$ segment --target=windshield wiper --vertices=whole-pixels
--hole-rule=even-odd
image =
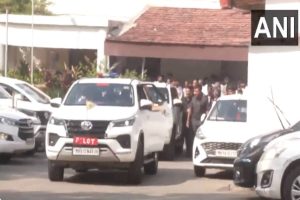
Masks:
[[[274,108],[274,109],[283,129],[286,129],[282,121],[280,115],[279,117],[278,111],[279,111],[289,126],[291,126],[290,122],[288,120],[285,116],[283,112],[275,102],[274,100],[273,91],[271,87],[271,95],[272,99],[271,100],[268,96],[268,100],[273,104]]]

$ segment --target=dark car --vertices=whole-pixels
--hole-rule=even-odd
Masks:
[[[240,148],[238,152],[238,157],[234,160],[233,178],[235,185],[242,187],[250,188],[256,186],[256,166],[260,158],[263,153],[264,147],[271,141],[276,138],[293,132],[300,131],[300,121],[288,129],[284,129],[277,131],[264,135],[258,136],[251,139],[244,143]]]

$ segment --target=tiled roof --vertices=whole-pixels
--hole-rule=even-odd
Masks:
[[[223,10],[219,9],[206,9],[184,8],[151,7],[145,12],[135,21],[135,25],[121,35],[108,37],[107,40],[114,41],[138,43],[150,43],[169,44],[215,46],[248,46],[250,43],[251,21],[251,15],[247,10],[247,12],[236,9],[227,9]]]

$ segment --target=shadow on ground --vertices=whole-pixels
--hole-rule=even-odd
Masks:
[[[33,192],[19,192],[17,193],[13,191],[0,191],[0,196],[1,200],[42,200],[74,200],[82,199],[87,200],[120,200],[179,200],[184,199],[193,200],[197,200],[201,199],[206,200],[206,199],[213,200],[260,200],[256,197],[246,197],[242,195],[234,194],[175,194],[160,196],[152,196],[137,194],[121,193],[117,194],[103,193],[62,193]]]

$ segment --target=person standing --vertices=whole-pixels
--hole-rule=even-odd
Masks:
[[[189,144],[190,145],[188,140],[191,134],[192,134],[192,130],[191,127],[187,127],[188,109],[191,102],[193,96],[192,92],[192,88],[186,85],[185,90],[184,96],[182,98],[183,111],[182,124],[182,134],[183,138],[182,138],[185,142],[186,148]],[[187,150],[186,155],[188,158],[189,156],[189,154]]]
[[[202,89],[201,86],[197,86],[199,87],[194,88],[194,95],[189,105],[188,111],[187,114],[187,121],[186,125],[187,127],[192,129],[191,134],[188,135],[187,144],[187,152],[190,157],[192,154],[193,138],[194,140],[195,135],[197,130],[200,125],[201,121],[200,120],[202,115],[207,113],[208,107],[208,98],[202,93]]]

